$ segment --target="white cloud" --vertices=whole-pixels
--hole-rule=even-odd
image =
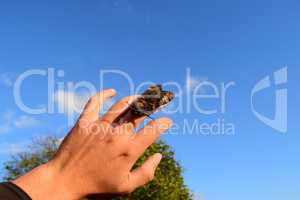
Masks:
[[[24,115],[19,116],[15,116],[13,112],[12,111],[8,111],[0,115],[0,134],[8,133],[9,132],[15,128],[19,129],[20,128],[27,128],[35,126],[39,124],[39,121],[36,119],[30,116]]]
[[[62,90],[58,90],[55,94],[55,102],[57,103],[59,111],[67,114],[80,113],[84,107],[90,96],[88,93],[81,93],[67,92]]]
[[[21,116],[15,119],[14,124],[15,127],[20,128],[24,128],[31,127],[35,126],[39,124],[39,121],[36,119],[32,117],[24,115]]]
[[[0,84],[2,84],[7,87],[12,87],[13,83],[13,81],[11,77],[7,74],[0,74]]]
[[[75,113],[81,113],[84,107],[91,96],[89,93],[81,93],[67,92],[62,90],[58,90],[55,94],[55,101],[58,107],[58,109],[60,113],[64,113],[68,115],[72,115]],[[116,102],[112,99],[110,99],[105,102],[103,106],[102,105],[101,113],[105,112]]]
[[[11,123],[13,119],[13,115],[14,115],[12,111],[8,111],[4,113],[0,116],[0,134],[8,133],[13,127]]]

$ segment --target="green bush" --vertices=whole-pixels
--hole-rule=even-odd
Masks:
[[[134,166],[134,168],[139,166],[151,155],[158,152],[163,153],[163,159],[156,172],[155,178],[152,182],[145,186],[128,195],[113,197],[110,199],[117,200],[191,200],[192,197],[188,188],[184,185],[184,181],[182,175],[182,169],[178,162],[175,161],[174,157],[174,153],[166,143],[159,141],[148,148],[145,153]],[[11,161],[5,163],[5,175],[4,179],[8,181],[16,178],[21,175],[46,162],[53,157],[59,145],[59,139],[52,137],[47,137],[47,138],[36,140],[30,145],[28,151],[14,155]]]

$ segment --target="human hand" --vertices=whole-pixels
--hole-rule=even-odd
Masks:
[[[114,105],[103,117],[99,117],[99,112],[105,101],[115,95],[115,90],[105,90],[90,99],[85,108],[77,123],[64,140],[55,157],[48,163],[29,174],[16,180],[15,183],[29,193],[33,200],[43,199],[76,200],[92,194],[120,194],[129,193],[133,191],[137,188],[146,184],[154,178],[155,170],[160,162],[162,156],[158,153],[152,156],[139,168],[132,170],[133,165],[149,146],[165,131],[170,127],[172,123],[170,119],[166,118],[157,119],[152,121],[137,133],[134,132],[134,126],[138,126],[144,119],[144,117],[115,126],[113,123],[116,118],[122,114],[136,97],[132,96],[123,99]],[[41,187],[41,184],[47,184],[48,187],[39,192],[31,188]],[[43,190],[47,190],[47,196],[41,194]],[[27,181],[34,179],[34,177],[40,180]]]

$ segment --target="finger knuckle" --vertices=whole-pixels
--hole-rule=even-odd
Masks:
[[[90,123],[88,119],[89,118],[83,118],[85,117],[81,118],[80,118],[77,124],[79,128],[83,129],[88,128],[88,127]]]

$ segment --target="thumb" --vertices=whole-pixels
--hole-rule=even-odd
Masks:
[[[162,158],[162,156],[160,153],[156,153],[147,159],[145,163],[140,167],[136,169],[131,172],[131,181],[130,179],[131,185],[132,187],[137,188],[146,185],[146,184],[154,179],[155,171],[159,164]]]

